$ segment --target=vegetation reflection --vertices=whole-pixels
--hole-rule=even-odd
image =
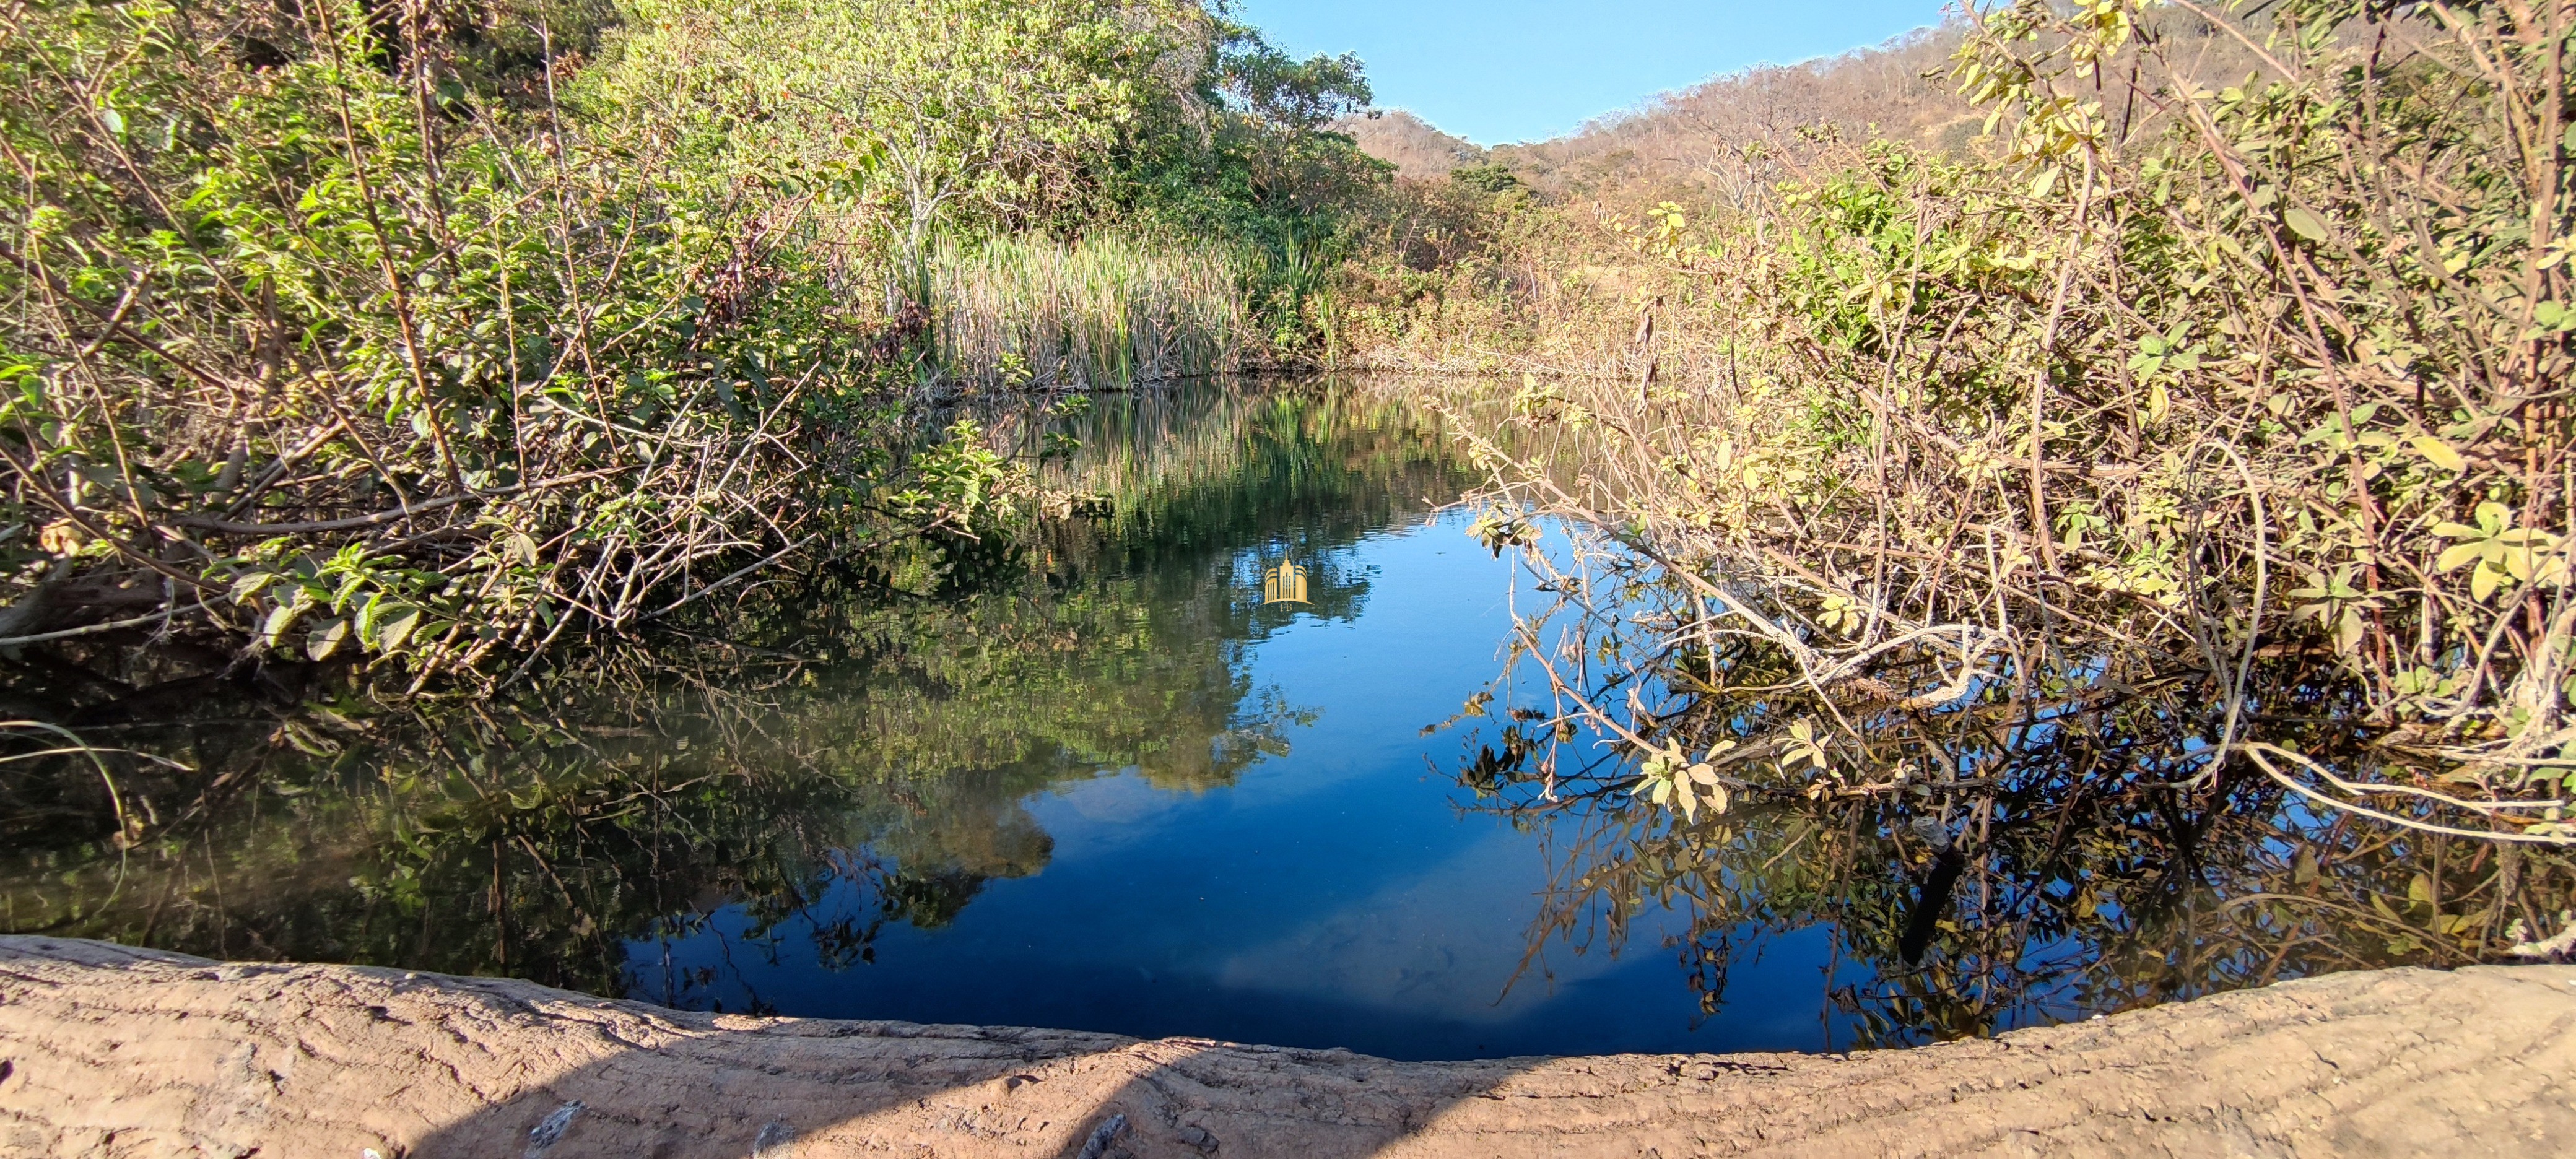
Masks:
[[[1457,769],[1481,806],[1516,818],[1550,844],[1550,886],[1529,932],[1522,986],[1555,948],[1618,953],[1645,930],[1661,930],[1709,1016],[1723,1008],[1728,973],[1779,934],[1822,926],[1831,942],[1834,1047],[1899,1045],[1964,1037],[2338,970],[2399,965],[2457,966],[2497,958],[2535,931],[2559,927],[2576,871],[2562,852],[2381,824],[2311,807],[2259,772],[2194,776],[2219,727],[2195,679],[2122,681],[2103,663],[2016,672],[1909,699],[1895,689],[1953,684],[1929,659],[1818,689],[1782,650],[1757,637],[1674,631],[1699,620],[1690,598],[1619,552],[1589,557],[1555,544],[1528,554],[1560,601],[1523,620],[1506,677],[1466,709],[1493,729]],[[2351,694],[2324,658],[2292,652],[2255,665],[2251,681],[2269,735],[2325,763],[2347,758],[2359,735],[2333,699]]]
[[[1358,391],[1312,386],[1141,393],[984,416],[999,443],[1050,456],[1050,481],[1088,493],[1081,510],[980,526],[980,537],[935,537],[865,573],[826,576],[707,615],[645,661],[635,648],[547,674],[515,698],[379,701],[320,668],[229,673],[218,656],[31,653],[12,664],[17,709],[169,760],[110,755],[116,798],[86,768],[36,761],[9,766],[0,807],[23,846],[6,879],[11,932],[97,937],[225,957],[344,961],[516,976],[604,992],[626,988],[630,939],[686,934],[732,906],[764,937],[798,919],[826,966],[867,961],[889,923],[948,923],[990,882],[1044,867],[1053,843],[1020,804],[1053,784],[1132,769],[1160,789],[1191,792],[1229,784],[1311,717],[1244,675],[1244,650],[1292,615],[1258,603],[1257,558],[1284,547],[1318,563],[1309,616],[1357,616],[1369,583],[1334,561],[1336,550],[1455,492],[1458,472],[1410,410]],[[690,1001],[690,979],[638,980],[673,1000]],[[845,888],[863,904],[823,906]],[[139,817],[120,831],[117,801]]]

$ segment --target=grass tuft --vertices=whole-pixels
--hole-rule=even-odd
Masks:
[[[1249,258],[1232,250],[1164,245],[1124,235],[1104,234],[1069,242],[1043,238],[995,239],[971,246],[952,241],[938,246],[929,258],[935,356],[945,376],[973,386],[1111,388],[1222,372],[1238,367],[1250,331],[1243,291]]]

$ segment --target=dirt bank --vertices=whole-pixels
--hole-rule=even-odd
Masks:
[[[342,967],[230,965],[81,941],[0,937],[0,1154],[43,1156],[482,1157],[1134,1156],[1143,1159],[1366,1156],[1678,1156],[1711,1154],[2502,1155],[2576,1154],[2576,966],[2344,974],[1976,1042],[1847,1056],[1699,1055],[1395,1063],[1352,1054],[1038,1030],[694,1015],[503,981]]]

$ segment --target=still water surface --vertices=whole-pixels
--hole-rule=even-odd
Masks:
[[[874,580],[782,601],[762,594],[602,693],[571,679],[499,701],[389,708],[331,687],[190,670],[180,657],[18,673],[28,708],[189,764],[154,837],[135,849],[33,839],[0,866],[9,929],[130,941],[221,957],[326,960],[521,977],[689,1008],[1194,1036],[1422,1058],[1633,1051],[1826,1050],[1977,1034],[2351,965],[2445,960],[2440,902],[2415,915],[2409,896],[2465,897],[2483,857],[2333,828],[2254,796],[2197,814],[2159,796],[2102,792],[2101,754],[2128,751],[2130,722],[2023,729],[2010,753],[1961,732],[1962,753],[1999,769],[1982,789],[1824,807],[1752,806],[1684,827],[1607,791],[1555,802],[1494,753],[1524,680],[1473,717],[1460,708],[1503,674],[1515,613],[1543,602],[1528,572],[1474,542],[1454,501],[1475,481],[1434,420],[1382,387],[1218,384],[1099,398],[1087,411],[992,415],[1004,439],[1036,451],[1051,431],[1080,443],[1044,467],[1053,484],[1107,497],[1100,513],[874,561]],[[1969,814],[1956,894],[1922,900],[1934,856],[1921,835]],[[1264,604],[1262,572],[1285,560],[1311,569],[1308,603]]]
[[[1167,751],[1141,765],[1056,751],[1042,784],[1003,776],[999,795],[947,801],[977,828],[1014,835],[1023,851],[1017,862],[986,861],[970,899],[931,919],[877,925],[863,960],[815,949],[885,910],[885,873],[845,875],[787,917],[735,903],[665,923],[625,944],[628,993],[666,1004],[834,1017],[1045,1026],[1348,1049],[1400,1059],[1639,1050],[1818,1049],[1828,1045],[1830,972],[1821,937],[1788,937],[1738,972],[1724,1016],[1705,1017],[1651,917],[1619,948],[1531,947],[1529,933],[1549,878],[1545,828],[1499,814],[1453,772],[1477,728],[1431,729],[1494,680],[1531,576],[1468,537],[1466,512],[1447,509],[1467,479],[1437,443],[1394,443],[1434,435],[1403,405],[1203,386],[1160,397],[1103,399],[1097,417],[1060,422],[1085,448],[1053,474],[1068,485],[1155,492],[1222,460],[1214,488],[1181,501],[1220,518],[1172,518],[1163,504],[1131,501],[1099,566],[1062,586],[1137,587],[1146,619],[1218,627],[1222,680],[1237,702],[1217,736],[1158,738],[1217,749],[1202,775],[1171,775]],[[916,847],[907,870],[900,836],[861,853],[898,876],[951,871],[973,859]],[[1311,570],[1311,603],[1264,605],[1263,572],[1285,561]],[[1222,750],[1249,731],[1263,740],[1239,767]],[[1227,449],[1187,456],[1198,439]]]
[[[1160,785],[1133,766],[1069,774],[1012,802],[1013,822],[1045,836],[1050,853],[1024,873],[992,879],[947,923],[897,926],[877,935],[872,962],[827,968],[812,950],[816,928],[879,905],[866,889],[845,882],[809,903],[815,914],[766,924],[731,906],[684,933],[630,941],[631,992],[662,1002],[845,1017],[1038,1025],[1313,1046],[1408,1058],[1631,1050],[1817,1049],[1826,1045],[1828,971],[1822,938],[1788,938],[1736,973],[1725,1015],[1705,1020],[1650,921],[1625,952],[1556,950],[1524,970],[1526,932],[1549,876],[1540,833],[1480,808],[1451,772],[1461,740],[1454,732],[1421,735],[1492,680],[1509,629],[1516,567],[1468,540],[1457,513],[1425,520],[1409,510],[1391,523],[1295,540],[1353,596],[1337,615],[1300,614],[1247,635],[1235,665],[1251,690],[1294,710],[1277,748],[1220,785]],[[1281,540],[1246,539],[1207,564],[1238,600],[1258,601],[1262,567],[1288,556]]]

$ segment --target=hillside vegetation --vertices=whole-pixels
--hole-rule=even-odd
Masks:
[[[1393,166],[1399,176],[1418,180],[1444,177],[1460,166],[1484,162],[1487,151],[1464,139],[1445,133],[1407,110],[1370,110],[1364,115],[1345,117],[1332,127],[1351,136],[1362,151]]]
[[[0,196],[0,645],[181,635],[399,674],[416,690],[439,673],[525,671],[549,645],[704,614],[725,589],[830,565],[864,567],[883,544],[960,540],[1029,506],[1029,466],[988,451],[972,423],[932,436],[925,406],[966,386],[1095,385],[1299,359],[1316,344],[1307,306],[1345,207],[1382,183],[1382,168],[1321,127],[1369,98],[1353,59],[1292,60],[1197,0],[819,0],[738,7],[687,0],[322,3],[94,4],[37,0],[0,14],[0,141],[12,178]]]
[[[2442,832],[2555,844],[2576,836],[2558,802],[2576,783],[2576,617],[2568,555],[2576,535],[2569,376],[2576,108],[2565,83],[2576,5],[2295,0],[2223,12],[2144,0],[2030,1],[1836,62],[1727,77],[1560,141],[1516,148],[1424,183],[1348,280],[1343,339],[1374,364],[1526,373],[1520,393],[1485,421],[1578,435],[1577,468],[1488,455],[1503,502],[1482,527],[1498,546],[1527,538],[1531,511],[1559,512],[1603,530],[1672,605],[1638,665],[1674,698],[1597,704],[1569,684],[1561,721],[1587,720],[1649,757],[1642,791],[1691,815],[1749,787],[1900,790],[1910,768],[1974,780],[2001,752],[1945,749],[1940,735],[1989,712],[2018,746],[2047,704],[2170,723],[2156,743],[2101,754],[2103,775],[2222,794],[2245,779]]]

